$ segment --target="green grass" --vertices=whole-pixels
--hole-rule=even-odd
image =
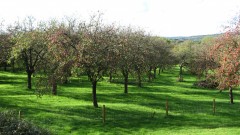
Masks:
[[[225,91],[221,93],[217,90],[196,88],[192,85],[196,78],[187,74],[184,77],[185,82],[176,82],[178,73],[177,69],[171,69],[163,73],[150,83],[144,83],[142,89],[134,85],[129,85],[129,94],[123,94],[123,84],[109,83],[106,79],[98,83],[97,90],[97,95],[100,108],[92,108],[91,85],[85,76],[79,79],[71,79],[71,84],[63,85],[58,87],[58,96],[45,95],[40,98],[35,95],[33,91],[27,90],[26,83],[26,75],[21,73],[15,74],[7,72],[0,72],[0,104],[1,110],[7,110],[12,109],[17,111],[20,110],[23,114],[23,118],[41,127],[50,129],[53,133],[62,135],[73,134],[79,135],[86,134],[138,134],[142,135],[149,134],[193,134],[228,135],[240,134],[240,94],[238,89],[234,91],[235,104],[229,104],[228,93]],[[106,105],[106,123],[102,124],[102,105]],[[216,115],[212,114],[212,101],[214,97],[216,100]],[[165,116],[165,108],[166,98],[169,102],[169,115]]]

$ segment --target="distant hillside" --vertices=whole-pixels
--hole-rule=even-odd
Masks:
[[[165,37],[172,40],[182,41],[189,40],[196,41],[200,41],[205,37],[216,37],[221,34],[211,34],[209,35],[204,35],[190,36],[186,36],[172,37]]]

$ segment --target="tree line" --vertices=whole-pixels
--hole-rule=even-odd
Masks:
[[[114,73],[119,73],[123,76],[124,88],[124,93],[128,93],[129,76],[131,75],[136,76],[138,86],[142,87],[142,79],[144,75],[149,77],[150,80],[156,77],[156,72],[157,68],[163,68],[174,63],[171,52],[172,46],[168,39],[152,36],[141,29],[130,27],[117,26],[113,24],[108,25],[103,23],[102,16],[98,15],[96,16],[92,16],[89,22],[73,19],[67,19],[63,21],[35,22],[33,18],[29,17],[24,21],[7,27],[6,31],[2,32],[0,38],[2,55],[1,56],[1,62],[6,69],[7,63],[13,65],[16,63],[21,66],[23,65],[27,74],[27,84],[28,89],[32,89],[32,78],[33,74],[38,77],[37,85],[36,89],[38,89],[40,94],[46,89],[51,89],[53,95],[57,95],[57,84],[66,82],[68,78],[72,75],[74,71],[79,73],[83,73],[87,75],[92,85],[92,92],[93,104],[96,108],[98,106],[96,93],[97,89],[97,83],[105,76],[109,76],[110,82]]]
[[[58,84],[64,83],[68,82],[68,78],[76,74],[86,74],[92,85],[92,98],[94,107],[98,107],[97,98],[97,83],[104,77],[108,76],[111,83],[114,74],[121,74],[124,87],[123,93],[128,93],[129,76],[135,76],[138,87],[142,87],[143,78],[147,76],[149,81],[157,77],[157,68],[159,73],[167,67],[179,65],[179,76],[178,81],[184,81],[183,76],[183,69],[186,69],[200,78],[209,82],[218,83],[218,89],[224,89],[229,88],[229,92],[231,103],[233,103],[232,88],[239,85],[239,71],[240,67],[239,62],[239,20],[233,27],[229,27],[227,32],[217,37],[207,37],[198,42],[188,40],[179,42],[160,37],[154,36],[139,28],[119,26],[112,24],[104,24],[101,15],[94,15],[87,21],[83,21],[78,19],[68,18],[62,21],[54,20],[46,22],[37,22],[31,17],[26,18],[24,21],[13,24],[1,29],[0,38],[0,62],[6,71],[8,66],[11,66],[14,72],[16,66],[23,68],[26,72],[27,76],[27,85],[28,89],[32,89],[32,75],[37,76],[37,92],[41,94],[50,89],[53,95],[57,95],[57,88]]]
[[[240,83],[239,78],[240,80],[240,64],[239,66],[240,58],[240,16],[237,16],[230,25],[225,28],[225,32],[216,37],[208,37],[204,38],[200,43],[195,44],[191,41],[186,41],[177,45],[178,47],[175,48],[176,54],[178,54],[180,60],[178,60],[180,63],[180,69],[179,80],[182,81],[181,70],[182,66],[187,66],[190,72],[196,75],[200,78],[204,79],[204,81],[219,89],[220,91],[228,89],[229,91],[229,95],[230,103],[233,104],[233,88],[238,88]]]

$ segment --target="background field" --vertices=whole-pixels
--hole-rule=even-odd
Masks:
[[[58,96],[43,95],[40,99],[33,91],[27,90],[26,83],[26,77],[25,73],[18,73],[0,72],[0,104],[1,110],[16,110],[16,116],[18,111],[21,110],[23,119],[27,120],[41,127],[47,128],[54,133],[63,135],[68,134],[132,134],[197,134],[225,135],[227,134],[231,135],[240,133],[240,105],[239,101],[240,95],[239,90],[234,89],[234,94],[235,104],[229,105],[228,90],[221,93],[217,90],[194,88],[192,83],[196,81],[196,77],[186,74],[184,76],[185,82],[176,82],[178,72],[177,67],[166,71],[160,75],[152,82],[143,84],[143,89],[133,85],[129,85],[129,94],[123,94],[123,84],[109,83],[107,78],[97,84],[97,95],[100,107],[96,109],[92,106],[91,85],[84,76],[80,78],[72,78],[70,84],[63,85],[58,87]],[[106,105],[106,123],[102,124],[102,105]],[[216,100],[216,114],[213,116],[212,107],[212,102],[214,97]],[[166,98],[169,102],[169,116],[165,115],[165,108]]]

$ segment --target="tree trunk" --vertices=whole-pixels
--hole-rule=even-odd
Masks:
[[[2,63],[4,64],[4,71],[7,71],[7,62]]]
[[[69,83],[67,76],[64,81],[64,84],[68,84],[68,81]]]
[[[233,96],[232,87],[230,85],[229,89],[229,93],[230,103],[233,104],[234,103],[233,100]]]
[[[109,82],[112,82],[112,72],[110,70],[109,77]]]
[[[57,83],[55,78],[53,78],[52,83],[52,93],[53,95],[57,95]]]
[[[154,76],[153,76],[155,80],[156,78],[156,74],[157,70],[156,72],[157,68],[155,66],[154,69]]]
[[[92,91],[93,105],[94,107],[98,107],[97,99],[96,92],[97,81],[93,80],[95,81],[92,81]]]
[[[205,79],[207,79],[208,74],[208,70],[206,68],[205,73]]]
[[[12,72],[15,72],[15,63],[14,59],[12,60],[11,61],[11,66],[12,64],[11,68],[12,66]]]
[[[138,72],[138,86],[141,87],[142,87],[142,80],[140,72]]]
[[[159,76],[161,72],[161,68],[159,67],[158,74]]]
[[[124,93],[127,94],[128,92],[128,73],[124,75]]]
[[[152,68],[151,66],[148,72],[148,81],[151,82],[152,78],[152,72],[151,74]]]
[[[183,70],[182,72],[183,65],[181,63],[180,68],[180,69],[178,81],[181,82],[183,81],[183,75],[182,77]]]
[[[31,80],[32,72],[28,71],[27,70],[28,80],[28,89],[32,89],[32,85]]]

